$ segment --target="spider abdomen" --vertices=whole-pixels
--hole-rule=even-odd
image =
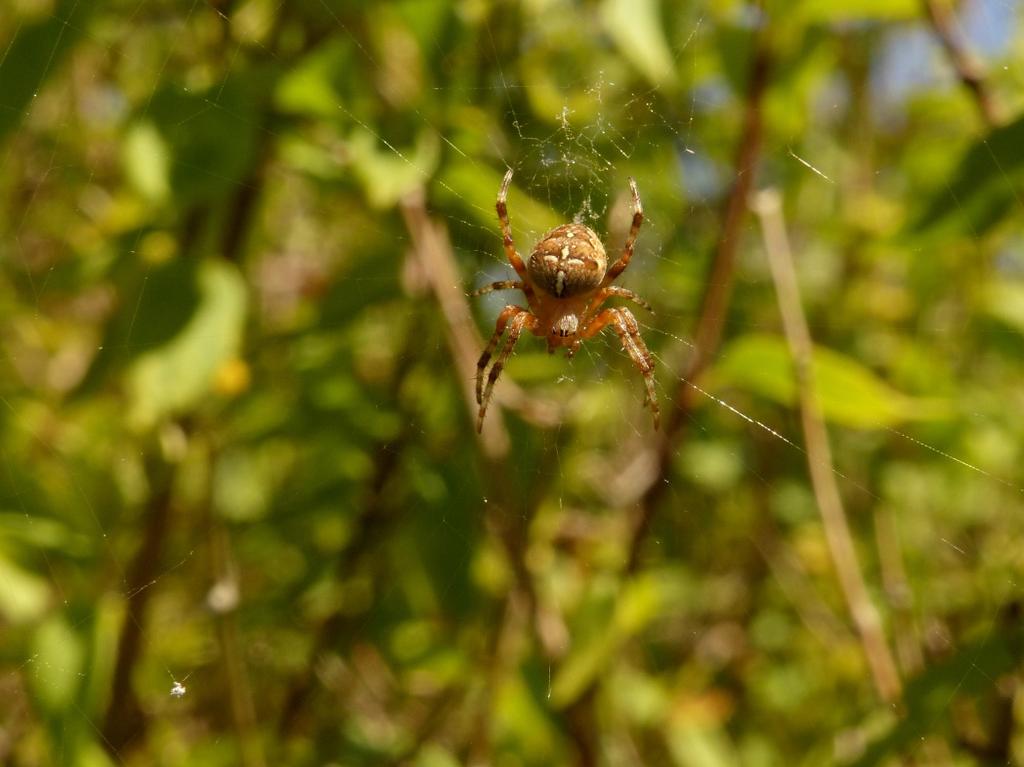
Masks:
[[[539,241],[529,258],[527,268],[531,279],[536,287],[555,297],[564,298],[581,294],[594,289],[601,284],[607,269],[607,258],[603,245],[595,232],[583,224],[565,224],[552,229]]]

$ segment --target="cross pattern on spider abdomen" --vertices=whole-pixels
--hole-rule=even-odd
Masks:
[[[515,305],[507,305],[498,316],[494,332],[477,364],[476,399],[479,406],[476,429],[480,431],[494,387],[523,330],[546,339],[549,352],[565,347],[567,357],[574,356],[584,340],[592,338],[607,326],[613,328],[633,363],[642,374],[646,389],[646,403],[650,406],[656,430],[659,424],[659,409],[655,392],[653,359],[639,332],[639,326],[631,312],[623,307],[600,308],[611,297],[626,298],[649,310],[650,306],[631,290],[610,284],[628,267],[643,218],[641,202],[635,181],[628,179],[635,209],[621,257],[609,269],[605,247],[595,232],[582,224],[564,224],[547,232],[534,248],[526,264],[516,250],[507,211],[506,199],[513,172],[510,168],[503,179],[496,203],[505,254],[520,279],[495,282],[474,292],[476,296],[495,290],[520,289],[525,297],[530,309]]]
[[[549,231],[537,244],[527,263],[528,274],[536,287],[558,298],[567,298],[592,290],[598,286],[604,278],[607,267],[607,257],[604,247],[596,233],[583,224],[564,224]]]

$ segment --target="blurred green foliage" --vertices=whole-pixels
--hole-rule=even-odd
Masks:
[[[409,0],[379,3],[326,0],[12,0],[0,17],[0,764],[18,765],[529,765],[1024,764],[1024,689],[1021,685],[1024,291],[1024,19],[1012,0],[977,0],[953,9],[954,30],[986,63],[982,84],[1007,117],[989,126],[936,39],[921,3],[897,0],[739,2]],[[516,171],[508,205],[521,252],[547,228],[575,217],[599,231],[616,254],[629,224],[628,176],[637,179],[647,217],[632,264],[619,281],[651,301],[657,314],[637,313],[658,365],[658,389],[666,416],[684,393],[694,402],[660,475],[640,378],[610,332],[569,362],[525,338],[497,387],[484,438],[475,435],[465,354],[457,333],[488,338],[501,298],[475,302],[475,329],[457,325],[466,291],[507,275],[493,203],[506,166]],[[755,218],[745,217],[722,345],[695,391],[681,378],[736,175],[735,157],[751,107],[764,119],[754,186],[780,189],[814,342],[817,383],[858,556],[906,688],[897,703],[880,701],[836,578],[810,484],[796,409],[797,390]],[[656,498],[636,572],[626,571],[633,521],[648,497]],[[760,44],[770,61],[765,98],[751,106],[751,65]],[[455,286],[428,256],[455,270]]]

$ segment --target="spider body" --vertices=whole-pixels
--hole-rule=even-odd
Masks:
[[[564,224],[550,231],[538,242],[527,263],[528,274],[535,287],[557,298],[567,299],[593,290],[599,286],[607,271],[607,257],[603,245],[595,232],[582,224]]]
[[[607,258],[602,242],[592,230],[582,224],[564,224],[544,234],[527,261],[527,273],[539,298],[533,307],[540,326],[549,329],[547,336],[549,353],[560,347],[572,345],[580,326],[580,315],[584,312],[593,292],[601,284],[607,269]]]
[[[524,293],[529,309],[514,305],[507,305],[499,315],[494,332],[478,363],[476,382],[476,397],[479,407],[476,429],[480,431],[495,383],[524,329],[547,340],[548,352],[565,347],[567,358],[575,354],[582,342],[610,325],[619,336],[623,346],[643,376],[655,426],[659,426],[659,409],[655,394],[652,358],[641,336],[634,316],[628,309],[620,307],[600,308],[612,296],[627,298],[650,310],[650,306],[632,291],[611,284],[629,263],[644,215],[635,181],[629,179],[634,205],[632,224],[620,257],[610,268],[603,243],[595,232],[582,224],[563,224],[547,232],[536,245],[526,264],[516,250],[508,217],[506,199],[513,172],[510,168],[505,175],[497,199],[496,208],[503,235],[505,254],[520,279],[496,282],[475,291],[474,296],[501,289],[519,289]],[[504,344],[485,379],[484,373],[503,336]]]

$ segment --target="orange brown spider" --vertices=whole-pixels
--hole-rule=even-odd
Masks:
[[[610,284],[628,267],[643,217],[640,198],[634,179],[629,179],[634,205],[632,224],[620,258],[609,268],[604,246],[595,232],[586,226],[578,223],[560,225],[542,236],[525,264],[514,246],[507,210],[506,199],[513,172],[510,168],[505,175],[497,199],[496,208],[503,236],[505,254],[520,279],[495,282],[470,294],[479,295],[496,290],[520,289],[524,294],[530,309],[507,305],[498,316],[494,333],[477,363],[476,400],[479,405],[477,428],[479,433],[497,379],[524,329],[547,339],[548,351],[552,354],[558,347],[567,347],[566,356],[573,357],[583,341],[593,337],[609,324],[613,327],[630,357],[643,376],[647,391],[645,403],[650,405],[656,430],[659,424],[660,412],[655,393],[652,357],[640,335],[637,321],[628,309],[620,307],[600,308],[610,296],[626,298],[651,311],[650,305],[630,290]],[[484,383],[484,372],[506,330],[505,342]]]

